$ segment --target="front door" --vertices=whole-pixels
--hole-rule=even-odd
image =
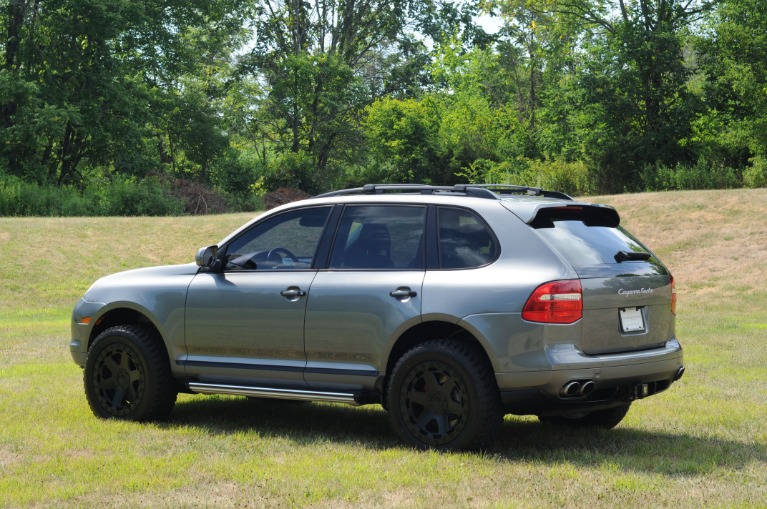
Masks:
[[[186,310],[186,337],[187,357],[181,361],[188,374],[202,381],[291,386],[302,385],[306,359],[304,351],[304,319],[309,289],[316,274],[314,260],[330,207],[313,207],[283,213],[256,224],[222,248],[226,268],[220,273],[199,273],[189,286]]]

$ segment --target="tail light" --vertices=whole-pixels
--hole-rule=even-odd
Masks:
[[[671,311],[675,316],[676,314],[677,300],[677,296],[674,278],[672,274],[670,277],[671,293]]]
[[[535,322],[558,324],[567,324],[575,322],[582,318],[583,305],[582,288],[579,280],[565,280],[546,283],[539,286],[528,299],[522,312],[522,318],[528,321]]]

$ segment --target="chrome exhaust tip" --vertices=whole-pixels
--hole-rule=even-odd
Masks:
[[[591,380],[587,380],[585,381],[584,381],[580,388],[579,395],[583,396],[587,396],[593,392],[595,390],[596,386],[595,382]]]
[[[578,396],[581,389],[581,385],[579,381],[569,381],[563,385],[563,386],[560,390],[560,396],[564,398],[573,397]]]
[[[583,380],[572,380],[565,383],[562,387],[559,392],[560,397],[565,398],[575,398],[587,396],[595,390],[596,386],[595,381],[588,379]]]
[[[683,366],[679,366],[674,376],[673,381],[677,381],[681,379],[685,372],[685,367]]]

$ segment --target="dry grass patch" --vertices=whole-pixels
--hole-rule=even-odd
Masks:
[[[588,201],[605,203],[615,206],[621,214],[623,224],[661,257],[677,279],[677,288],[682,296],[714,293],[719,297],[750,293],[761,290],[760,281],[767,281],[767,264],[758,262],[764,257],[767,246],[767,189],[727,191],[695,191],[639,194],[588,198]]]

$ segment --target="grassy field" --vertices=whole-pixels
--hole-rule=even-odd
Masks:
[[[255,402],[240,398],[181,395],[170,422],[158,425],[98,420],[90,413],[82,391],[82,372],[68,357],[69,315],[72,305],[98,276],[133,267],[191,261],[197,247],[214,243],[249,217],[242,215],[184,218],[0,219],[0,507],[455,507],[688,507],[767,507],[767,189],[609,196],[591,199],[616,205],[626,226],[660,255],[676,277],[679,296],[677,331],[685,349],[687,375],[669,391],[635,404],[622,424],[610,432],[565,432],[528,418],[507,416],[498,446],[484,454],[442,454],[413,451],[398,444],[389,428],[387,414],[379,407]]]

